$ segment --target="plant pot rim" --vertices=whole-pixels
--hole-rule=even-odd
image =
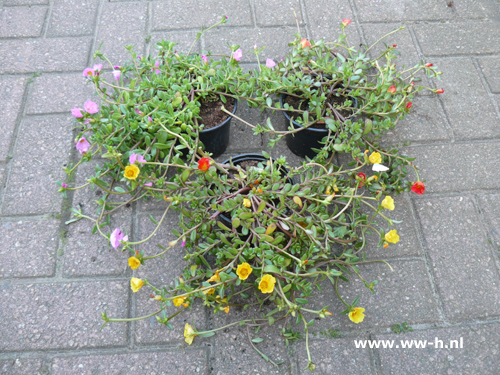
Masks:
[[[289,116],[286,111],[282,111],[288,121],[289,124],[290,120],[296,126],[302,128],[304,128],[304,126],[298,123]],[[321,129],[310,127],[308,127],[307,130],[320,133],[326,133],[330,130],[326,129]],[[280,105],[283,110],[283,104],[284,98],[288,95],[284,94],[280,94]],[[353,97],[352,97],[355,107],[357,107],[357,99]],[[353,116],[349,116],[351,117],[346,118],[346,120],[353,118]]]
[[[208,129],[204,129],[199,133],[204,133],[206,134],[216,130],[222,127],[228,122],[232,119],[232,116],[228,116],[223,122],[216,126]],[[238,103],[238,101],[236,98],[232,98],[234,99],[234,107],[232,113],[234,115],[236,111]]]

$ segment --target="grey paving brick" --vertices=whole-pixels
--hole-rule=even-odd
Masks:
[[[11,37],[36,37],[40,35],[44,22],[46,13],[48,8],[44,7],[9,7],[1,10],[0,13],[0,38]]]
[[[347,338],[327,340],[313,340],[309,342],[309,347],[311,352],[312,360],[316,367],[315,371],[321,374],[338,375],[363,374],[372,374],[368,349],[356,349],[354,345],[354,339],[362,340],[367,338],[366,334],[355,338]],[[310,374],[309,370],[305,369],[308,364],[307,355],[305,345],[304,339],[295,345],[298,359],[298,365],[295,374]]]
[[[235,118],[231,119],[231,130],[229,144],[226,153],[236,153],[246,149],[262,149],[265,145],[263,144],[262,135],[253,135],[253,129]],[[256,108],[250,108],[246,102],[240,101],[238,105],[235,115],[247,122],[253,125],[261,124],[262,125],[266,123],[266,115],[262,113]]]
[[[133,45],[135,50],[139,55],[144,53],[147,10],[147,3],[104,3],[100,21],[99,21],[97,42],[96,46],[99,46],[101,42],[105,42],[102,46],[101,51],[114,65],[123,65],[124,61],[130,60],[130,53],[124,48],[129,45]]]
[[[155,32],[151,34],[152,36],[150,44],[150,49],[149,53],[154,56],[157,55],[157,51],[155,48],[156,44],[162,40],[169,40],[173,42],[178,43],[175,47],[175,50],[180,53],[188,53],[192,45],[195,40],[197,32],[193,31],[170,31],[168,32],[163,31],[159,32]],[[201,43],[199,39],[194,45],[190,52],[193,54],[200,53],[201,47]]]
[[[71,109],[75,107],[83,108],[84,101],[91,100],[99,104],[101,98],[95,95],[95,89],[93,84],[83,77],[81,72],[75,72],[64,74],[43,74],[35,79],[28,98],[27,105],[27,114],[55,113],[62,112],[70,113]]]
[[[446,6],[445,2],[437,0],[424,0],[417,2],[386,0],[355,0],[354,2],[358,11],[359,17],[362,22],[379,22],[383,21],[390,22],[405,20],[438,20],[449,19],[453,17],[453,10]],[[425,12],[421,11],[425,8]]]
[[[2,164],[0,164],[0,187],[2,187],[4,186],[4,182],[6,178],[6,165]]]
[[[27,39],[0,41],[0,74],[11,73],[45,72],[62,71],[71,71],[77,69],[84,69],[87,61],[90,45],[90,38],[58,38],[56,39]]]
[[[454,197],[450,198],[423,199],[415,202],[422,229],[431,260],[440,294],[443,301],[446,316],[453,321],[500,315],[500,296],[496,293],[489,293],[500,285],[495,262],[491,255],[491,249],[486,236],[486,228],[475,211],[472,201],[467,197]]]
[[[491,143],[480,143],[453,145],[431,145],[419,147],[409,147],[404,151],[406,156],[416,157],[414,163],[418,166],[421,179],[425,181],[426,188],[426,192],[463,192],[478,189],[498,188],[500,181],[500,177],[496,172],[498,168],[497,160],[491,158],[492,151],[498,149],[498,142]],[[473,173],[464,173],[464,171],[473,171]]]
[[[2,260],[2,265],[0,265],[0,278],[50,276],[54,274],[56,253],[59,245],[59,221],[53,220],[42,220],[38,221],[17,221],[2,222],[3,241],[0,247],[0,257]]]
[[[6,160],[10,146],[12,142],[12,137],[15,127],[16,122],[21,105],[27,79],[24,77],[9,77],[1,76],[0,81],[0,128],[2,132],[2,137],[0,137],[0,160]]]
[[[400,340],[427,340],[427,347],[423,349],[408,348],[379,349],[377,351],[380,358],[381,374],[404,375],[416,372],[423,374],[476,374],[493,375],[498,373],[498,363],[500,359],[499,337],[500,333],[500,325],[496,324],[479,325],[467,327],[458,327],[443,329],[417,331],[396,335],[377,335],[375,339],[386,340],[395,340],[394,346],[400,344]],[[453,346],[457,344],[451,340],[458,341],[459,348],[440,348],[441,343],[435,339],[441,340],[443,345]],[[464,347],[460,348],[460,339],[461,339]],[[436,342],[438,347],[435,347]]]
[[[99,0],[86,0],[82,1],[76,0],[56,0],[53,5],[49,27],[47,33],[50,36],[72,36],[91,35],[93,33]]]
[[[288,42],[293,41],[296,29],[289,27],[283,27],[281,28],[246,29],[240,28],[220,28],[211,32],[205,36],[205,49],[215,54],[223,54],[230,55],[231,51],[227,45],[240,45],[243,55],[241,62],[257,62],[256,58],[254,54],[254,47],[256,43],[258,47],[267,46],[260,57],[262,59],[271,58],[277,61],[289,51]]]
[[[490,90],[495,93],[500,93],[500,57],[483,57],[477,59],[481,67],[484,74],[485,78],[488,83]]]
[[[62,170],[63,164],[67,163],[69,158],[69,151],[72,146],[72,128],[74,124],[68,116],[55,116],[38,118],[34,117],[23,120],[18,137],[15,155],[11,162],[12,167],[5,192],[4,204],[2,208],[2,214],[30,214],[59,213],[62,197],[57,191],[56,181],[65,178],[65,174]]]
[[[168,375],[206,373],[207,369],[206,356],[203,350],[185,350],[181,351],[170,351],[148,352],[108,355],[94,355],[81,357],[61,358],[55,358],[52,365],[52,375],[59,375],[74,374],[85,375],[103,374],[110,375],[130,374],[143,375],[157,375],[161,374]]]
[[[42,366],[42,359],[27,359],[15,358],[17,359],[0,361],[0,374],[11,375],[27,375],[38,374]]]
[[[18,6],[21,5],[41,5],[48,4],[49,2],[49,0],[4,0],[4,5]]]
[[[303,24],[304,22],[301,10],[301,6],[299,0],[277,0],[270,2],[263,0],[255,0],[255,7],[256,21],[258,26],[296,26],[297,21],[293,12],[295,10],[299,24]],[[305,35],[305,30],[301,33]]]
[[[130,253],[121,252],[122,246],[115,249],[110,245],[109,241],[97,232],[92,234],[94,222],[83,219],[64,227],[67,232],[66,246],[64,248],[64,262],[63,271],[65,276],[73,277],[78,276],[131,275],[127,262]],[[100,207],[94,202],[103,196],[103,191],[99,189],[93,189],[89,186],[74,192],[73,201],[73,207],[81,209],[83,214],[94,218],[98,217],[97,211]],[[109,234],[117,227],[124,233],[128,235],[130,242],[134,240],[131,235],[132,213],[132,207],[129,205],[112,214],[111,221],[111,226],[105,226],[101,228],[102,233]],[[79,166],[75,183],[70,186],[81,186],[86,183],[86,179],[95,175],[95,161]],[[107,199],[112,202],[125,202],[131,197],[125,196],[120,196]]]
[[[127,306],[128,284],[124,282],[75,282],[71,283],[57,283],[22,285],[5,285],[0,299],[3,307],[0,311],[0,317],[4,323],[0,328],[0,348],[5,352],[24,350],[51,349],[69,349],[111,346],[122,346],[126,344],[126,337],[127,325],[122,323],[109,324],[99,331],[102,324],[101,313],[106,310],[109,317],[125,318],[127,314]]]
[[[439,85],[444,89],[444,93],[440,97],[449,116],[452,128],[457,139],[481,139],[500,136],[500,128],[498,115],[474,65],[469,59],[440,59],[437,63],[438,67],[443,73],[443,78]]]
[[[471,54],[497,53],[500,49],[500,32],[497,22],[471,22],[464,22],[437,24],[429,24],[421,23],[413,26],[419,43],[425,56],[441,56]]]
[[[490,195],[484,195],[479,197],[480,206],[487,222],[490,233],[496,243],[496,247],[500,249],[500,217],[498,214],[500,211],[500,194],[492,194]]]
[[[205,314],[204,308],[197,300],[192,309],[185,311],[170,321],[175,329],[171,330],[159,323],[154,317],[136,322],[135,327],[136,343],[145,344],[172,342],[184,342],[183,332],[186,323],[193,324],[199,329],[206,329]],[[174,279],[180,276],[187,262],[182,259],[186,253],[180,243],[161,257],[149,260],[135,271],[135,277],[146,279],[153,285],[158,288],[174,286]],[[145,256],[157,254],[162,251],[157,244],[168,247],[168,242],[177,239],[171,232],[172,228],[177,228],[178,213],[175,211],[168,214],[158,232],[146,244],[135,247],[145,251]],[[136,294],[137,301],[136,316],[143,316],[159,310],[159,303],[151,298],[150,294],[156,294],[151,288],[145,288]],[[138,215],[138,239],[141,240],[149,236],[154,230],[156,226],[151,221],[148,215]],[[172,316],[179,308],[172,306],[167,308],[167,314]],[[153,213],[152,216],[159,222],[162,214]]]
[[[228,17],[226,25],[235,26],[249,26],[253,25],[250,6],[248,1],[244,0],[234,0],[229,3],[219,0],[206,0],[202,2],[194,0],[188,0],[180,1],[176,0],[165,3],[158,2],[153,4],[153,18],[152,22],[153,30],[167,30],[189,28],[199,28],[201,32],[201,27],[207,28],[220,21],[224,15]],[[208,35],[213,34],[211,30]]]

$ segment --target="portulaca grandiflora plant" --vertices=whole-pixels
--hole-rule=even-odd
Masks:
[[[152,285],[147,279],[130,278],[133,293],[148,293],[158,304],[158,310],[150,315],[123,319],[101,314],[105,323],[131,321],[153,317],[172,330],[174,317],[200,303],[219,313],[232,314],[234,306],[273,305],[271,311],[206,331],[187,323],[184,327],[184,339],[190,346],[196,337],[208,337],[231,326],[246,325],[251,346],[266,360],[278,365],[258,348],[259,337],[251,339],[250,330],[279,323],[282,334],[287,343],[303,336],[293,330],[295,324],[301,325],[305,335],[309,370],[315,369],[308,343],[310,329],[316,319],[328,319],[335,313],[345,314],[353,323],[362,323],[365,314],[357,299],[344,300],[338,291],[339,282],[358,277],[373,293],[377,280],[364,280],[358,265],[382,261],[366,261],[367,235],[379,237],[379,246],[387,247],[399,241],[399,236],[388,213],[396,208],[392,195],[404,191],[411,183],[405,180],[408,158],[382,150],[372,138],[383,130],[385,122],[372,116],[371,122],[344,122],[335,117],[335,110],[318,114],[316,119],[336,128],[335,132],[346,148],[339,150],[325,142],[325,151],[350,151],[354,161],[345,167],[335,166],[325,154],[317,159],[304,161],[299,167],[291,167],[283,157],[273,159],[265,151],[244,161],[216,162],[199,144],[199,98],[244,98],[249,92],[261,93],[262,97],[246,96],[252,105],[261,104],[274,108],[268,101],[270,94],[279,94],[278,90],[265,92],[263,81],[276,79],[275,71],[296,65],[288,57],[277,65],[270,61],[255,78],[243,74],[238,65],[242,52],[236,45],[227,57],[214,61],[203,56],[176,54],[173,43],[161,41],[157,57],[139,57],[131,50],[132,62],[121,67],[112,65],[114,82],[104,81],[102,66],[86,69],[84,74],[94,85],[103,102],[101,107],[90,101],[72,111],[82,128],[75,145],[82,157],[79,163],[66,169],[70,175],[80,163],[89,161],[98,154],[109,160],[82,186],[71,187],[66,183],[59,183],[62,194],[91,184],[105,192],[98,202],[97,217],[91,217],[74,208],[71,222],[85,218],[95,223],[94,230],[107,239],[113,248],[129,252],[128,264],[133,271],[156,261],[173,248],[180,247],[185,250],[185,267],[179,270],[173,286]],[[147,197],[167,201],[167,208],[151,234],[143,239],[133,239],[118,227],[108,234],[102,229],[110,222],[109,217],[127,204]],[[176,239],[159,243],[160,251],[151,255],[141,246],[154,237],[170,209],[179,212],[179,231],[172,231]],[[344,307],[343,311],[330,311],[328,306],[310,308],[314,290],[324,281],[330,282]],[[315,47],[292,44],[293,53],[314,53]],[[410,187],[416,194],[423,194],[425,187],[416,174],[418,180]],[[112,202],[114,194],[127,196],[126,201]],[[398,99],[406,109],[408,90]],[[274,131],[271,126],[265,128],[258,126],[257,131]],[[302,113],[303,124],[309,124],[308,116]],[[363,104],[361,91],[358,87],[358,101]],[[172,177],[167,177],[168,169],[175,171]],[[99,51],[96,56],[106,59]]]

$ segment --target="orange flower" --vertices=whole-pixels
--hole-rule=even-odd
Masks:
[[[352,24],[352,20],[348,19],[343,19],[342,22],[342,24],[344,27],[350,24],[351,22]]]
[[[222,309],[227,313],[229,313],[229,306],[226,306],[226,307]]]
[[[311,45],[309,41],[306,38],[302,38],[300,44],[302,48],[311,47]]]
[[[416,182],[415,181],[413,185],[410,190],[417,194],[422,195],[423,195],[425,190],[425,186],[423,182],[419,181]]]
[[[432,63],[428,63],[424,65],[427,67],[431,67],[434,65]]]
[[[438,94],[440,94],[444,93],[444,89],[441,88],[441,89],[436,90],[437,95]]]
[[[198,169],[202,171],[206,171],[209,169],[210,165],[210,159],[205,157],[202,157],[198,162]]]
[[[391,85],[388,89],[387,91],[392,94],[396,92],[397,90],[395,86],[393,85]]]

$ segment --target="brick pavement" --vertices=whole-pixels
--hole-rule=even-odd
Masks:
[[[92,54],[103,40],[103,51],[117,61],[126,57],[125,45],[134,44],[141,53],[153,53],[153,44],[164,37],[179,42],[179,50],[185,50],[201,25],[209,25],[227,13],[231,22],[202,37],[194,52],[223,50],[226,42],[240,44],[245,52],[244,66],[254,67],[253,45],[267,46],[263,57],[280,58],[296,28],[291,8],[296,10],[302,30],[309,38],[336,36],[338,21],[351,17],[350,38],[353,43],[368,43],[402,24],[408,28],[386,40],[399,46],[405,64],[420,59],[436,64],[444,73],[440,85],[446,92],[438,97],[422,95],[414,100],[414,110],[388,137],[388,142],[413,142],[404,151],[416,157],[428,189],[424,196],[406,195],[399,198],[394,216],[405,220],[401,226],[402,240],[393,250],[376,249],[368,256],[390,258],[394,273],[380,266],[364,267],[367,278],[380,280],[377,294],[370,296],[359,282],[339,288],[344,296],[360,295],[367,313],[365,321],[357,326],[338,314],[312,327],[311,349],[319,374],[498,374],[500,366],[500,174],[500,3],[496,0],[232,0],[168,0],[0,0],[0,225],[3,229],[0,252],[0,374],[302,374],[306,361],[304,341],[286,347],[278,335],[279,326],[259,331],[265,341],[259,345],[273,360],[285,362],[278,369],[261,360],[247,343],[244,330],[236,328],[184,345],[181,328],[185,322],[194,322],[199,329],[215,327],[248,315],[240,310],[218,317],[200,307],[174,321],[175,331],[169,331],[154,320],[108,325],[100,332],[100,313],[107,309],[110,316],[129,317],[150,312],[154,307],[143,294],[131,294],[127,283],[132,275],[168,282],[182,263],[173,252],[165,261],[131,272],[123,255],[92,234],[90,223],[81,222],[66,227],[70,207],[79,205],[89,211],[96,192],[90,189],[63,198],[56,193],[55,181],[64,177],[61,167],[78,158],[71,141],[75,135],[69,109],[95,97],[80,72],[92,63]],[[464,338],[464,349],[354,349],[353,339],[426,339],[432,342],[436,336],[443,340]],[[149,231],[148,214],[159,215],[162,207],[143,201],[114,218],[136,238]],[[242,152],[259,151],[265,144],[265,137],[252,137],[247,127],[233,123],[229,149],[220,159]],[[314,300],[319,306],[328,303],[332,312],[342,309],[327,284]],[[237,113],[251,122],[263,122],[265,115],[241,105]],[[394,334],[389,327],[405,321],[415,329],[410,333]],[[177,219],[172,215],[159,235],[167,238]],[[296,164],[299,160],[280,144],[270,153],[287,155]],[[82,182],[92,165],[79,167],[76,180]],[[341,339],[322,334],[329,329],[339,329]]]

